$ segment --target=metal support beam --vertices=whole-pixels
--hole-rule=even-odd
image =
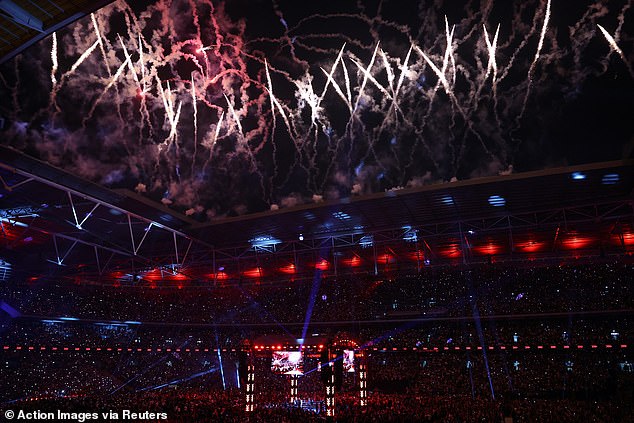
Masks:
[[[145,228],[144,234],[138,246],[135,248],[134,253],[136,255],[141,247],[143,243],[150,231],[153,225],[153,223],[150,223],[146,229]]]
[[[191,247],[193,243],[193,241],[194,240],[190,239],[189,243],[182,260],[180,264],[181,267],[183,267],[189,253]]]
[[[179,264],[179,257],[178,246],[177,242],[176,235],[177,234],[173,233],[173,238],[175,253],[175,263]]]
[[[96,246],[95,245],[94,249],[96,261],[97,266],[99,275],[101,275],[102,272],[99,257],[98,250]]]
[[[15,3],[9,0],[0,0],[0,10],[2,10],[8,18],[18,24],[43,33],[43,22]]]
[[[101,270],[99,275],[101,276],[110,263],[115,254],[113,251],[112,253]]]
[[[378,270],[377,257],[376,246],[373,242],[373,251],[374,269],[374,275],[378,275]]]
[[[99,206],[99,204],[95,204],[93,208],[92,208],[90,212],[88,212],[79,224],[79,229],[81,229],[82,225],[86,222],[88,218],[92,216],[92,215]]]
[[[54,234],[53,237],[53,241],[55,249],[57,261],[56,264],[60,266],[63,265],[64,260],[65,260],[76,245],[79,241],[80,240],[75,239],[74,238],[73,243],[63,256],[64,257],[60,257],[59,247],[57,241],[57,237],[60,235]]]
[[[335,244],[334,237],[332,239],[332,249],[333,263],[335,279],[338,275],[338,268],[337,264],[338,262],[335,248]]]
[[[510,220],[510,216],[507,216],[508,222],[509,242],[510,251],[511,257],[513,254],[515,249],[513,237],[513,233],[512,226]]]
[[[137,250],[135,246],[134,234],[133,232],[131,220],[131,217],[128,213],[127,217],[130,235],[132,247],[133,254],[135,255],[137,254]]]
[[[10,192],[16,188],[29,182],[33,181],[33,178],[28,178],[12,185],[9,185],[1,175],[0,176],[0,181],[3,185],[4,189]]]
[[[85,193],[83,193],[32,173],[0,163],[0,167],[21,175],[35,181],[39,182],[51,187],[86,199],[94,203],[96,203],[109,209],[117,211],[128,216],[147,223],[152,223],[157,227],[184,238],[191,239],[191,237],[180,231],[174,229],[152,220],[107,202]],[[212,246],[196,239],[197,242],[210,247]]]

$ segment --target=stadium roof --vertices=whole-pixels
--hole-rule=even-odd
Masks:
[[[128,191],[109,189],[82,179],[9,148],[0,147],[1,213],[3,237],[3,260],[14,264],[13,274],[42,273],[77,274],[78,270],[97,277],[116,271],[127,275],[159,268],[162,280],[164,271],[187,278],[198,278],[205,274],[217,275],[220,267],[235,266],[234,272],[242,274],[247,269],[278,265],[279,261],[297,261],[297,254],[311,255],[312,266],[321,258],[331,262],[350,253],[362,257],[368,246],[379,247],[399,255],[399,247],[406,256],[414,248],[427,258],[462,258],[515,253],[522,242],[543,243],[542,254],[565,248],[566,236],[583,237],[587,242],[577,245],[597,250],[615,244],[616,251],[628,250],[633,232],[634,170],[633,161],[618,161],[445,183],[355,197],[236,217],[220,218],[210,223],[200,224],[173,210]]]
[[[554,255],[567,250],[573,253],[626,253],[634,247],[633,161],[615,161],[420,186],[233,217],[219,217],[203,224],[178,211],[128,190],[113,190],[86,180],[7,147],[0,147],[0,215],[2,247],[0,254],[0,280],[28,275],[68,276],[83,275],[90,278],[117,278],[119,274],[145,277],[158,269],[160,280],[168,273],[190,279],[216,277],[225,269],[230,275],[262,275],[261,267],[282,268],[286,262],[309,269],[319,266],[335,273],[345,263],[372,262],[376,271],[379,256],[415,257],[417,267],[423,261],[459,260],[463,262],[484,257],[518,257],[535,254]],[[40,1],[0,1],[0,63],[5,62],[40,40],[76,20],[112,2],[107,0],[92,1]],[[601,118],[609,127],[591,127],[607,141],[621,138],[610,132],[613,121]],[[577,140],[571,131],[579,128],[576,113],[573,127],[563,130],[562,140]],[[621,85],[606,92],[601,84],[600,93],[627,93]],[[589,113],[597,114],[595,95],[590,95]],[[628,111],[627,104],[611,99],[610,104]],[[612,110],[604,105],[600,109],[610,115]],[[596,151],[577,147],[576,151]]]
[[[243,244],[256,236],[271,235],[280,239],[294,239],[300,234],[318,238],[339,234],[448,224],[460,221],[469,221],[504,217],[527,213],[535,213],[575,206],[608,204],[617,199],[632,199],[633,175],[632,161],[614,161],[581,166],[557,168],[511,175],[478,178],[469,180],[423,186],[418,188],[393,190],[371,195],[346,198],[336,201],[318,203],[287,209],[231,218],[225,218],[213,223],[192,226],[191,231],[202,239],[213,239],[215,245]]]
[[[3,63],[54,32],[98,9],[112,2],[112,0],[82,1],[48,0],[44,1],[16,0],[10,1],[2,0],[0,4],[0,63]]]

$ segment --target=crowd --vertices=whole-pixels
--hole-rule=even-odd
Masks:
[[[619,422],[634,392],[634,361],[628,348],[620,348],[621,343],[629,344],[632,338],[627,321],[601,318],[577,321],[579,330],[575,335],[603,333],[605,339],[617,336],[613,349],[601,348],[535,349],[541,328],[576,326],[549,319],[497,322],[499,333],[522,333],[522,348],[513,351],[510,341],[507,349],[477,350],[475,344],[472,350],[443,349],[447,345],[459,345],[460,339],[447,344],[446,335],[423,340],[431,349],[392,349],[400,339],[385,336],[379,345],[390,345],[385,349],[361,342],[363,357],[357,356],[356,372],[344,374],[338,409],[341,420],[382,421],[390,417],[402,422],[422,412],[428,421],[498,421],[504,405],[525,416],[535,416],[531,403],[539,405],[557,421],[551,407],[565,407],[559,412],[578,411],[562,421],[581,421],[598,413],[614,414]],[[146,404],[148,397],[159,402],[176,421],[186,421],[185,416],[215,416],[216,397],[226,410],[222,413],[232,422],[242,416],[244,380],[241,345],[209,329],[136,325],[108,328],[92,323],[45,323],[34,321],[14,321],[6,326],[2,341],[12,345],[0,353],[0,403],[53,404],[68,401],[72,405],[100,403],[123,407],[119,401]],[[287,376],[271,372],[271,352],[252,353],[259,416],[302,421],[314,417],[300,410],[288,409],[290,383]],[[299,377],[299,398],[321,401],[325,399],[319,366],[320,352],[310,350],[304,357],[304,376]],[[364,415],[358,408],[358,365],[362,361],[366,364],[371,403]],[[451,333],[440,321],[428,328],[413,327],[402,332],[422,333],[427,330]],[[190,395],[215,396],[212,402],[178,401]],[[366,326],[361,332],[370,333],[382,330]],[[354,327],[347,327],[346,335],[354,334]],[[177,412],[172,408],[179,404],[186,407]],[[523,348],[525,343],[534,346],[529,351]],[[32,350],[28,348],[30,341],[37,342]],[[486,339],[493,340],[495,336],[485,335]],[[394,411],[385,416],[385,409]]]
[[[239,349],[245,339],[256,344],[261,337],[283,335],[278,344],[296,343],[299,338],[305,337],[304,345],[322,344],[324,339],[332,339],[343,333],[362,344],[364,348],[375,349],[393,348],[457,350],[484,348],[504,349],[547,348],[568,349],[589,348],[593,345],[603,348],[618,348],[632,340],[633,330],[630,314],[626,313],[621,315],[593,316],[516,317],[512,319],[452,319],[416,320],[401,322],[360,323],[353,322],[327,326],[319,324],[298,325],[273,324],[252,326],[245,324],[233,326],[113,323],[22,318],[12,320],[0,325],[0,344],[7,346],[39,347],[77,347],[139,349],[225,349]]]
[[[274,284],[256,284],[178,289],[173,288],[80,286],[57,286],[49,282],[0,286],[0,299],[25,315],[62,316],[78,318],[186,323],[204,323],[225,324],[246,323],[303,322],[310,304],[312,322],[389,319],[422,316],[486,316],[543,313],[578,312],[632,309],[634,302],[632,280],[634,264],[594,263],[561,266],[515,267],[505,264],[479,266],[475,268],[447,267],[430,267],[415,275],[402,275],[391,279],[367,276],[318,279],[307,281],[287,281]]]
[[[368,373],[369,406],[360,408],[358,371],[345,374],[337,393],[336,420],[363,422],[385,421],[474,422],[531,421],[556,422],[627,421],[631,418],[634,383],[634,360],[631,355],[632,265],[605,264],[540,267],[485,266],[477,269],[431,268],[421,274],[390,279],[361,277],[336,280],[177,290],[80,286],[45,286],[12,283],[0,288],[0,392],[2,407],[44,410],[96,411],[117,409],[150,410],[167,413],[169,421],[323,421],[323,413],[289,405],[289,377],[271,372],[271,351],[253,352],[249,361],[255,367],[256,412],[244,411],[244,340],[255,341],[269,335],[284,335],[290,340],[303,337],[308,345],[313,338],[325,343],[344,337],[358,341]],[[304,356],[304,375],[299,378],[298,398],[321,402],[326,397],[319,367],[320,353],[314,349]],[[8,306],[21,312],[21,318],[6,312]]]
[[[613,401],[588,401],[564,399],[547,400],[535,399],[518,399],[503,401],[465,396],[428,396],[390,395],[379,393],[370,393],[366,407],[360,407],[353,395],[343,394],[336,399],[335,417],[329,421],[352,422],[488,422],[496,423],[521,422],[567,423],[571,422],[631,422],[632,405],[628,403]],[[42,412],[61,410],[72,410],[76,412],[106,412],[125,409],[140,413],[147,410],[164,415],[166,419],[155,419],[149,421],[186,422],[306,422],[328,421],[323,413],[285,405],[272,406],[258,405],[252,413],[244,411],[244,402],[238,391],[198,390],[181,391],[172,390],[159,392],[122,394],[115,397],[109,396],[60,397],[13,404],[27,410],[37,409]]]

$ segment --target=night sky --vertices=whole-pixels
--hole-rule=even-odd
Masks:
[[[47,38],[0,68],[0,116],[4,117],[3,142],[78,175],[112,188],[128,188],[201,220],[450,181],[631,157],[634,149],[634,9],[631,1],[499,1],[495,2],[333,1],[312,2],[249,0],[214,2],[193,1],[117,2]]]

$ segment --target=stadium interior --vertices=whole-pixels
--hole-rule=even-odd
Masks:
[[[25,410],[45,421],[57,412],[98,413],[94,419],[116,420],[100,413],[129,410],[150,421],[233,421],[624,422],[632,420],[634,387],[633,329],[631,319],[634,309],[634,159],[625,157],[551,166],[336,196],[209,218],[152,198],[134,187],[104,183],[14,144],[0,131],[0,350],[0,410]],[[112,2],[54,1],[0,1],[0,24],[4,30],[0,64],[5,65],[78,22],[90,22],[90,16]],[[277,117],[278,132],[283,125],[283,110]],[[274,120],[276,98],[270,94]],[[226,114],[234,109],[227,98]]]

